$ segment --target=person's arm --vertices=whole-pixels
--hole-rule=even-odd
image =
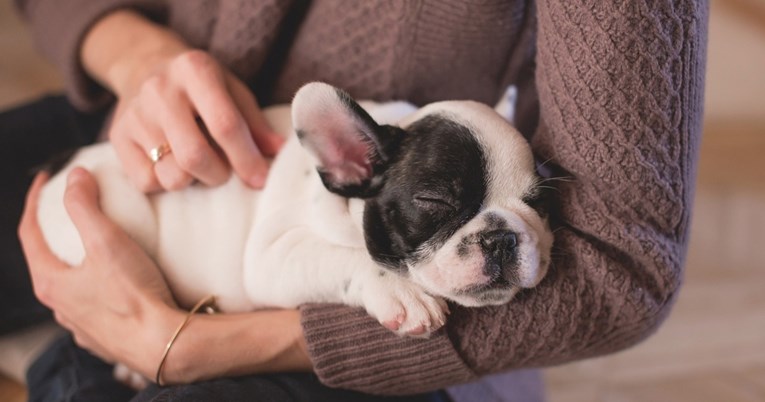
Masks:
[[[193,317],[172,347],[162,374],[163,383],[172,384],[181,384],[222,377],[263,373],[311,371],[313,367],[308,356],[300,320],[300,313],[296,310],[268,310],[250,313],[232,314],[201,315]],[[175,309],[168,316],[168,322],[181,322],[182,318]],[[156,371],[156,362],[148,368]]]
[[[515,368],[548,366],[609,353],[629,347],[651,335],[667,316],[681,284],[701,127],[707,23],[707,3],[690,0],[664,2],[649,9],[638,2],[618,6],[608,2],[590,7],[564,0],[540,0],[538,4],[537,88],[540,100],[540,125],[532,141],[535,152],[569,180],[549,183],[557,186],[555,213],[559,225],[555,232],[554,261],[547,278],[535,289],[523,293],[505,306],[478,309],[453,308],[446,328],[427,341],[394,337],[359,311],[339,306],[305,306],[301,311],[306,340],[316,374],[326,385],[382,394],[399,394],[437,389],[486,374]]]
[[[135,185],[144,191],[170,190],[182,188],[196,180],[208,185],[219,185],[229,178],[229,167],[250,186],[258,188],[264,184],[268,168],[266,157],[275,155],[283,139],[270,128],[249,88],[204,50],[192,49],[183,38],[167,27],[149,20],[146,15],[159,14],[170,4],[154,3],[152,7],[144,7],[141,1],[124,1],[86,2],[80,10],[85,16],[70,22],[67,18],[77,6],[68,3],[38,0],[37,2],[21,1],[20,6],[29,20],[41,46],[64,72],[71,99],[81,108],[97,107],[95,100],[90,98],[88,88],[107,89],[119,100],[109,130],[109,137],[128,176]],[[149,156],[152,150],[165,146],[170,150],[161,160],[152,162]],[[198,121],[204,124],[205,131],[199,126]]]
[[[80,57],[88,74],[117,95],[118,103],[109,131],[109,137],[130,180],[144,191],[181,189],[196,180],[207,185],[220,185],[228,179],[228,165],[244,181],[257,189],[265,183],[268,166],[265,156],[274,156],[283,141],[268,125],[253,95],[245,84],[204,50],[192,49],[174,31],[150,21],[142,15],[130,10],[118,10],[101,17],[84,36]],[[148,156],[152,149],[165,145],[169,151],[161,160],[152,162]],[[205,131],[197,122],[204,124]]]
[[[119,9],[135,9],[155,18],[162,19],[167,15],[170,1],[164,0],[70,0],[66,1],[52,0],[15,0],[16,6],[29,25],[36,44],[45,57],[55,66],[62,75],[68,97],[74,106],[83,111],[93,111],[101,108],[113,101],[114,97],[87,74],[80,58],[80,50],[85,36],[92,26],[104,16]]]
[[[141,84],[157,67],[190,50],[190,48],[181,37],[166,27],[154,23],[135,11],[126,9],[119,9],[106,14],[94,22],[83,36],[78,57],[86,73],[93,79],[119,97],[125,96],[131,92],[136,91]]]
[[[19,230],[19,235],[27,258],[36,296],[53,310],[57,321],[72,332],[77,343],[108,361],[122,363],[153,380],[157,371],[164,348],[175,330],[186,319],[186,313],[176,307],[165,281],[156,265],[125,232],[106,217],[100,209],[97,182],[84,169],[74,169],[69,175],[65,201],[67,210],[81,235],[86,252],[86,259],[78,267],[70,267],[56,258],[47,246],[37,223],[36,215],[38,195],[45,177],[38,177],[31,187]],[[224,376],[271,372],[311,370],[297,310],[272,310],[245,314],[195,315],[181,332],[170,350],[162,374],[163,383],[183,383]]]

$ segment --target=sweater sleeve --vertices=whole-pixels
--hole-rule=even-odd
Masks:
[[[74,106],[83,111],[93,111],[105,105],[112,100],[112,95],[88,76],[84,70],[79,57],[81,44],[86,33],[97,20],[109,12],[122,8],[132,8],[151,16],[156,17],[164,15],[165,1],[147,0],[66,0],[16,0],[17,6],[30,25],[36,44],[46,58],[56,66],[63,76],[68,97]]]
[[[691,0],[668,1],[650,4],[643,2],[572,2],[564,0],[539,0],[537,7],[536,79],[541,120],[531,143],[538,156],[569,179],[555,183],[558,190],[552,211],[556,224],[553,267],[539,287],[522,293],[507,305],[477,309],[453,308],[446,328],[425,341],[395,337],[360,311],[338,306],[307,306],[302,309],[304,329],[317,375],[328,385],[381,394],[401,394],[442,388],[486,374],[517,368],[548,366],[625,349],[651,335],[667,316],[681,284],[700,135],[704,78],[708,3]]]

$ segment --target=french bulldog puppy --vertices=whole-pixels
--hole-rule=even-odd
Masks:
[[[323,83],[310,83],[299,89],[291,105],[266,109],[265,115],[276,129],[292,134],[272,165],[264,190],[251,190],[234,175],[226,184],[213,188],[193,186],[181,191],[145,194],[134,188],[123,173],[111,145],[104,143],[84,148],[43,188],[37,213],[45,237],[54,253],[69,264],[79,264],[85,255],[80,238],[63,205],[66,173],[77,165],[90,170],[100,185],[102,210],[130,234],[160,266],[178,303],[187,308],[208,294],[216,294],[218,307],[225,312],[241,312],[261,308],[292,308],[305,303],[340,303],[362,307],[389,329],[403,335],[424,336],[444,325],[447,300],[470,307],[508,303],[520,289],[535,287],[548,270],[553,239],[543,214],[533,205],[541,190],[529,145],[510,123],[488,106],[468,101],[450,101],[431,104],[419,109],[405,102],[357,104],[347,93]]]

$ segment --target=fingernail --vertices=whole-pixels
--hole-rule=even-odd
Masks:
[[[286,143],[286,139],[281,136],[280,134],[276,133],[272,133],[271,137],[270,138],[270,146],[271,146],[274,153],[279,151],[284,145]]]
[[[85,172],[80,168],[74,168],[68,175],[67,180],[67,184],[70,185],[75,184],[85,178]]]
[[[261,188],[265,185],[266,177],[264,174],[257,174],[250,178],[249,183],[253,188]]]

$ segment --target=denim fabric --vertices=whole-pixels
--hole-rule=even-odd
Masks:
[[[391,397],[373,396],[346,390],[328,388],[320,383],[314,374],[306,373],[293,373],[246,376],[213,380],[186,385],[163,387],[152,385],[138,393],[118,383],[112,376],[112,367],[75,345],[69,334],[55,341],[36,361],[27,372],[30,402],[115,402],[126,401],[139,402],[184,401],[209,402],[231,401],[342,402],[448,402],[448,396],[443,392],[402,397]]]
[[[285,374],[237,377],[203,382],[189,385],[164,388],[159,388],[153,385],[142,392],[130,402],[191,401],[209,402],[220,401],[256,401],[325,402],[448,402],[448,398],[444,392],[439,392],[410,396],[394,397],[374,396],[346,390],[328,388],[320,383],[315,375],[304,373],[289,373]]]
[[[84,350],[77,347],[69,334],[53,342],[49,347],[33,364],[27,372],[27,381],[29,392],[29,402],[96,402],[129,401],[136,392],[117,382],[112,375],[112,367]]]

